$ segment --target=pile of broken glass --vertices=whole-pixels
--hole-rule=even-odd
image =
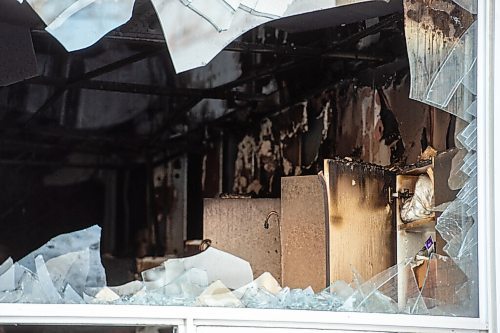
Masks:
[[[212,247],[196,255],[187,258],[169,259],[159,266],[142,272],[142,281],[133,281],[121,286],[111,287],[106,285],[106,274],[100,258],[100,227],[94,226],[87,229],[57,236],[37,250],[15,263],[10,257],[0,267],[0,302],[6,303],[73,304],[125,304],[148,305],[236,307],[282,309],[301,309],[312,310],[454,315],[471,315],[464,300],[471,297],[471,283],[464,274],[457,274],[458,268],[450,258],[434,255],[430,259],[426,274],[429,282],[420,287],[411,273],[415,267],[415,261],[411,260],[392,267],[367,281],[363,280],[355,271],[352,285],[340,280],[316,294],[312,288],[298,289],[282,288],[270,273],[265,273],[254,280],[251,266],[247,261]],[[439,276],[443,273],[455,276],[453,282]],[[404,283],[403,277],[413,279],[413,283]],[[404,305],[399,301],[404,296]],[[455,302],[450,305],[450,296]]]

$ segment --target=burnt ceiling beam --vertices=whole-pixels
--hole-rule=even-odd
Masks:
[[[305,61],[290,61],[285,63],[279,63],[275,65],[250,71],[249,73],[240,78],[212,89],[220,91],[227,91],[253,81],[272,76],[279,72],[292,69],[304,62]],[[150,146],[154,146],[162,137],[172,124],[174,123],[199,102],[202,100],[198,97],[192,97],[173,111],[171,116],[166,118],[151,137]]]
[[[35,141],[41,143],[57,144],[86,145],[92,147],[97,147],[103,150],[109,149],[118,152],[134,154],[140,153],[140,145],[137,140],[132,140],[125,138],[102,134],[97,131],[90,131],[70,129],[55,127],[41,127],[33,131],[28,132],[24,129],[17,127],[4,129],[4,133],[2,133],[2,139],[23,140],[19,138],[26,138],[28,133],[30,137],[29,143]]]
[[[140,163],[127,163],[107,162],[85,163],[77,163],[65,161],[52,161],[29,159],[12,159],[0,158],[0,166],[27,166],[40,167],[59,168],[63,167],[66,168],[89,169],[114,169],[129,168],[134,167],[140,165]]]
[[[137,157],[137,153],[131,153],[127,151],[121,151],[112,147],[106,147],[106,145],[94,143],[95,144],[88,144],[85,142],[79,142],[62,140],[64,142],[47,142],[33,138],[29,139],[15,138],[0,138],[0,151],[4,153],[15,152],[20,152],[33,153],[53,156],[56,155],[65,155],[71,153],[76,153],[100,156],[108,156],[111,154],[125,158],[129,158],[132,159]]]
[[[363,29],[356,33],[351,35],[344,39],[333,43],[328,49],[330,52],[353,44],[366,37],[377,33],[390,26],[395,24],[395,23],[403,20],[403,13],[394,13],[384,18],[378,23],[364,29]]]
[[[88,72],[79,77],[67,80],[65,86],[59,89],[50,97],[46,101],[26,122],[25,126],[38,116],[42,114],[52,106],[59,98],[63,96],[66,91],[72,87],[77,85],[80,83],[113,71],[128,65],[148,58],[158,53],[163,50],[163,48],[157,47],[125,58]],[[31,80],[27,80],[28,84]]]
[[[404,20],[402,13],[395,13],[383,18],[379,23],[366,28],[340,41],[335,42],[331,45],[330,50],[325,52],[325,48],[316,48],[286,44],[282,45],[276,44],[250,43],[238,41],[233,41],[222,50],[227,51],[249,53],[266,53],[296,57],[319,57],[329,59],[357,59],[371,61],[380,61],[380,57],[360,54],[359,55],[332,51],[357,42],[361,39],[370,35],[378,33],[394,24],[396,22]],[[165,39],[163,35],[155,33],[112,32],[102,38],[105,40],[134,43],[139,43],[151,46],[160,46],[166,50],[167,48]],[[50,35],[44,30],[36,29],[32,31],[33,37],[45,37]],[[142,7],[147,8],[143,3]]]
[[[169,128],[197,104],[202,100],[198,97],[193,97],[184,102],[173,111],[160,125],[151,136],[148,142],[148,147],[153,149],[153,152],[160,151],[164,149],[162,144],[158,144],[158,143]]]
[[[283,45],[276,44],[250,43],[237,41],[233,41],[223,50],[228,51],[251,53],[272,54],[295,57],[306,57],[342,60],[342,59],[351,60],[361,60],[383,62],[387,60],[382,56],[375,56],[371,54],[364,54],[360,52],[337,52],[335,51],[327,52],[322,48],[317,48],[291,45],[287,44]]]
[[[137,84],[96,80],[91,80],[87,81],[82,81],[72,85],[70,89],[84,89],[128,93],[134,94],[153,95],[176,97],[198,97],[202,99],[206,98],[211,99],[219,99],[224,100],[228,99],[241,100],[261,100],[265,97],[257,94],[248,94],[236,91],[222,90],[215,88],[205,89],[183,88],[165,87],[165,86]],[[60,87],[64,87],[65,83],[64,79],[45,77],[38,77],[30,80],[30,84],[50,85]]]

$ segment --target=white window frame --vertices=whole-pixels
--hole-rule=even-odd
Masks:
[[[480,305],[479,318],[467,318],[405,315],[398,314],[349,313],[290,310],[271,310],[249,309],[140,306],[116,305],[53,305],[31,304],[0,304],[0,324],[53,325],[64,325],[177,326],[180,333],[242,332],[260,332],[279,333],[289,331],[293,327],[295,332],[320,332],[359,331],[384,332],[497,332],[500,312],[500,299],[496,288],[500,285],[500,228],[495,228],[495,220],[500,221],[500,176],[495,178],[495,173],[500,171],[500,116],[495,116],[495,107],[500,111],[500,0],[478,0],[478,181],[479,287]]]

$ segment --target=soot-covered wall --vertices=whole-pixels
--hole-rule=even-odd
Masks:
[[[296,175],[314,174],[322,170],[322,159],[338,156],[389,167],[415,163],[423,150],[429,145],[441,152],[447,149],[454,143],[448,139],[453,130],[455,118],[447,113],[419,102],[409,99],[409,75],[406,70],[389,78],[384,86],[379,87],[359,85],[356,80],[343,81],[304,102],[276,112],[249,129],[236,134],[235,152],[232,160],[234,164],[228,168],[232,175],[232,183],[229,192],[262,196],[279,196],[280,177]]]

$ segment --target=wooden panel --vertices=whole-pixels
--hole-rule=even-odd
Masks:
[[[407,232],[417,232],[419,233],[429,231],[433,231],[435,228],[436,223],[436,219],[434,215],[431,217],[426,218],[419,220],[417,220],[412,222],[400,224],[398,226],[398,230],[403,230]]]
[[[277,280],[281,282],[281,251],[279,231],[279,219],[275,215],[270,218],[268,228],[264,226],[266,218],[271,211],[280,213],[280,199],[204,199],[204,238],[212,240],[212,246],[240,257],[250,262],[255,278],[267,271],[271,273]]]
[[[286,177],[281,179],[281,233],[282,255],[282,277],[283,285],[292,288],[305,288],[311,285],[315,291],[323,290],[327,285],[327,271],[326,235],[325,188],[319,176],[301,176],[299,177]]]
[[[327,182],[329,215],[329,261],[330,281],[341,280],[352,281],[352,268],[358,270],[363,278],[367,279],[395,264],[396,249],[395,244],[395,227],[392,216],[392,207],[389,201],[391,189],[395,188],[395,175],[381,167],[341,160],[325,160],[325,177]]]

